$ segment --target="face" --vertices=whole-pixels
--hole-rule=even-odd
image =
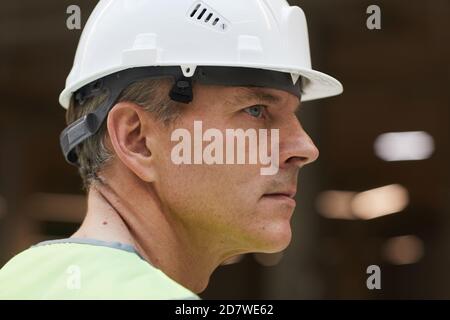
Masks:
[[[290,220],[295,207],[294,196],[297,190],[297,178],[300,167],[317,159],[318,151],[308,135],[303,130],[297,116],[300,101],[296,96],[280,90],[261,88],[206,86],[196,86],[194,90],[194,100],[191,104],[183,106],[183,111],[178,120],[168,127],[161,126],[159,135],[151,147],[155,159],[154,163],[157,176],[154,186],[164,208],[184,226],[196,231],[191,235],[201,242],[210,239],[232,255],[247,252],[264,252],[269,253],[283,250],[291,240]],[[180,141],[171,141],[171,136],[175,129],[185,128],[194,140],[194,121],[202,121],[202,133],[211,128],[220,130],[225,138],[226,129],[267,129],[269,152],[271,148],[271,129],[279,129],[279,169],[275,175],[261,175],[261,168],[269,166],[258,161],[254,164],[217,164],[175,164],[171,158],[172,150]],[[244,150],[247,158],[250,151],[250,143],[246,143]],[[203,141],[200,146],[204,149],[212,142]],[[226,154],[226,140],[222,148]]]

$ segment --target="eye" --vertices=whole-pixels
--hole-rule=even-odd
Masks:
[[[266,107],[267,106],[259,105],[255,105],[244,109],[243,110],[251,116],[257,118],[261,118]]]

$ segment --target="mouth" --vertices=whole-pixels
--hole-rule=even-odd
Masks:
[[[264,194],[262,198],[278,201],[283,201],[295,206],[296,202],[294,198],[296,194],[296,190],[292,190],[288,191],[283,191],[271,193]]]

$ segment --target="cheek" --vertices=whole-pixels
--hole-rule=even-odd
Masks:
[[[158,191],[172,211],[189,215],[194,215],[200,218],[206,214],[210,220],[213,216],[223,221],[230,221],[246,215],[250,216],[255,210],[260,194],[261,183],[259,174],[255,175],[256,170],[252,170],[246,165],[175,165],[169,160],[159,174]]]
[[[162,205],[168,208],[172,214],[179,215],[183,214],[183,219],[194,219],[198,220],[206,218],[216,223],[220,220],[224,223],[231,223],[235,220],[247,220],[252,219],[257,211],[261,210],[258,206],[259,198],[264,192],[266,178],[260,174],[260,165],[246,165],[231,164],[214,165],[198,164],[185,164],[177,165],[172,162],[171,157],[172,148],[177,144],[168,139],[160,139],[154,162],[157,172],[157,179],[155,186],[157,192],[162,201]],[[162,141],[168,142],[161,145]]]

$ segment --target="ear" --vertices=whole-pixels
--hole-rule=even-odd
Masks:
[[[154,158],[150,149],[150,140],[148,135],[152,133],[147,130],[152,127],[149,123],[150,119],[150,114],[134,103],[126,102],[120,102],[114,106],[107,116],[107,128],[112,147],[120,161],[133,172],[142,180],[148,182],[154,181],[155,175],[155,169],[153,163]]]

